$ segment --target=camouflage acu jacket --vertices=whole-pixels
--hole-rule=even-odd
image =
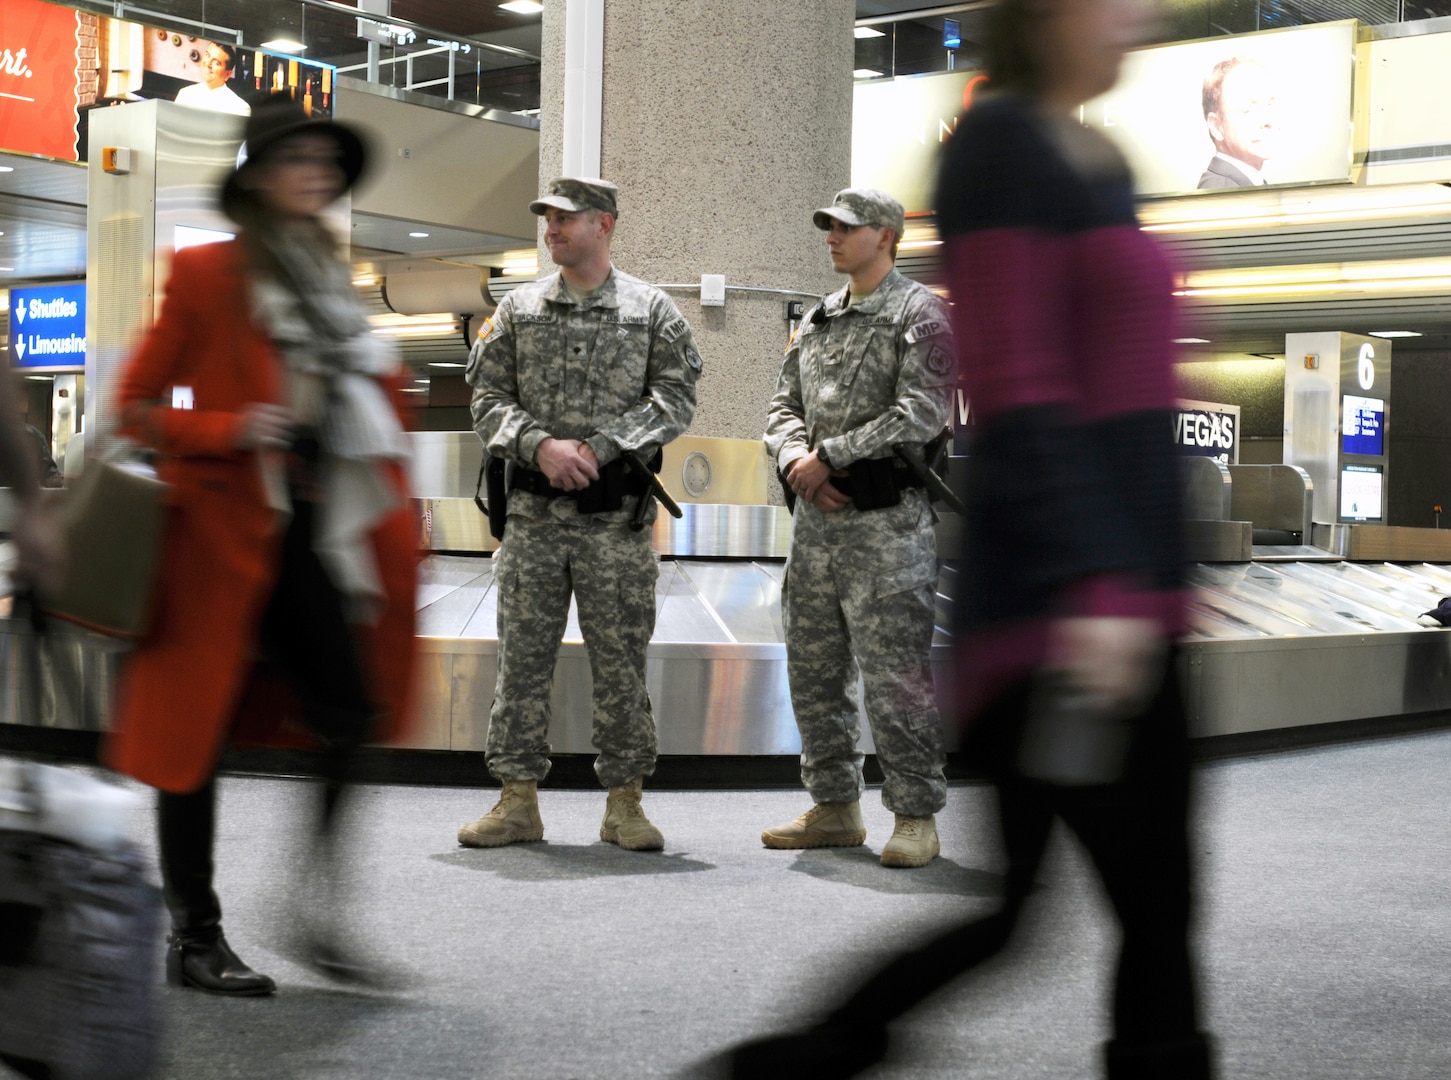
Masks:
[[[475,429],[490,453],[534,468],[538,446],[547,437],[580,439],[588,443],[602,465],[616,459],[623,450],[641,451],[647,456],[685,431],[693,419],[701,360],[687,322],[663,291],[615,269],[602,287],[577,305],[556,273],[506,294],[493,317],[482,326],[469,358],[466,377],[473,390],[471,409]]]
[[[894,268],[872,294],[847,307],[848,287],[833,293],[809,313],[788,347],[768,416],[765,441],[781,472],[813,449],[822,450],[833,466],[841,468],[859,459],[891,456],[894,443],[924,443],[939,433],[948,422],[956,368],[946,304],[925,287],[904,277]]]

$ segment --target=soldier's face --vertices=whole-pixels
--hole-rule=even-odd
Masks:
[[[879,253],[890,248],[892,236],[891,229],[870,225],[850,226],[834,220],[831,230],[826,232],[826,241],[834,270],[843,274],[852,275],[865,268],[878,257]]]
[[[573,267],[587,262],[607,252],[613,223],[611,215],[596,211],[566,211],[551,207],[546,209],[544,239],[554,264],[564,267]]]

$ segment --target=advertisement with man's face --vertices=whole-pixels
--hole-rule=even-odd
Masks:
[[[273,93],[288,93],[309,111],[331,115],[336,70],[326,65],[67,8],[40,0],[0,0],[0,149],[70,160],[85,160],[90,111],[155,98],[209,111],[247,115],[253,103]]]
[[[1119,84],[1109,93],[1083,107],[1083,122],[1109,135],[1128,156],[1140,195],[1151,195],[1349,180],[1351,160],[1351,102],[1354,61],[1354,22],[1343,22],[1137,50],[1125,59]]]

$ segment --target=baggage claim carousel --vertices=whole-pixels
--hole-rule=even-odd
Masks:
[[[1309,521],[1308,479],[1286,466],[1225,467],[1202,460],[1186,463],[1194,626],[1181,651],[1192,731],[1199,738],[1228,736],[1259,746],[1316,732],[1383,730],[1438,724],[1451,710],[1451,633],[1418,625],[1416,617],[1450,594],[1451,532],[1319,525]],[[678,521],[661,512],[652,536],[662,564],[657,587],[657,630],[649,648],[648,676],[663,756],[778,757],[800,753],[788,691],[779,601],[791,523],[784,507],[765,505],[765,458],[757,442],[685,438],[672,447],[662,474],[686,514]],[[479,458],[474,437],[430,432],[414,437],[424,557],[418,597],[420,673],[418,722],[404,748],[473,756],[483,751],[496,670],[495,595],[487,525],[470,498]],[[103,728],[122,653],[115,644],[66,630],[36,664],[29,628],[18,620],[0,618],[0,724],[86,731]],[[590,672],[576,617],[571,609],[553,685],[550,744],[558,755],[590,755]],[[946,631],[960,523],[946,513],[938,529],[943,565],[932,659],[941,702],[952,693],[951,642]],[[863,724],[863,748],[871,752],[870,734]]]

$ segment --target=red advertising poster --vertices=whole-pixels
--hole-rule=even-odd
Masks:
[[[36,0],[5,0],[0,5],[0,149],[75,160],[78,95],[78,71],[81,66],[78,12]]]

